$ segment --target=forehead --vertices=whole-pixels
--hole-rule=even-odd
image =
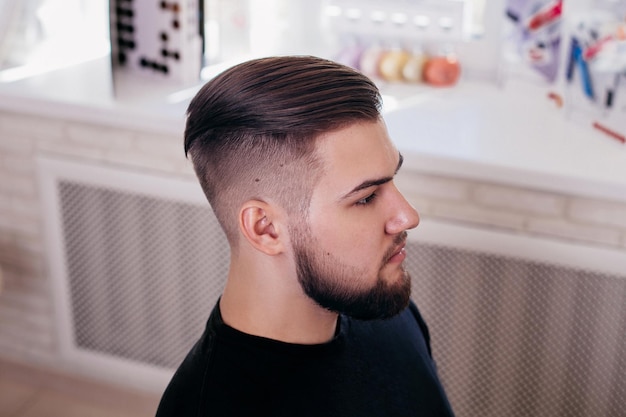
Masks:
[[[398,151],[390,139],[384,121],[380,120],[375,122],[360,122],[338,130],[321,135],[317,143],[318,156],[323,160],[324,171],[322,181],[327,185],[331,184],[336,188],[345,187],[351,189],[363,181],[379,177],[394,176],[397,167],[399,155]]]

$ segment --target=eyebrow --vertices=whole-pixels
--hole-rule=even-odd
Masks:
[[[384,184],[392,180],[393,176],[389,177],[384,177],[375,179],[367,180],[361,183],[355,187],[345,195],[341,197],[341,201],[349,198],[360,191],[367,188]],[[403,163],[404,159],[402,154],[398,152],[399,158],[398,164],[395,170],[394,175],[399,171]]]

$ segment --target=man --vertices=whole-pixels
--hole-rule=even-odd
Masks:
[[[161,400],[157,416],[452,416],[451,409],[432,362],[427,328],[410,297],[410,277],[403,267],[407,230],[417,226],[419,217],[392,182],[403,158],[391,142],[380,113],[381,98],[376,86],[363,74],[328,60],[305,56],[261,58],[237,65],[208,82],[189,103],[184,150],[191,157],[198,179],[229,241],[231,257],[226,286],[208,321],[205,332],[178,369]]]

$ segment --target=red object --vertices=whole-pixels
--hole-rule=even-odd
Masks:
[[[460,76],[460,64],[455,58],[444,56],[436,56],[428,59],[424,65],[423,74],[423,78],[425,82],[431,85],[441,87],[454,85],[458,80]]]
[[[558,0],[553,3],[538,11],[535,15],[531,16],[527,24],[528,30],[536,30],[547,24],[548,24],[561,17],[562,11],[562,0]]]
[[[552,92],[551,91],[548,95],[548,98],[552,100],[556,103],[557,107],[561,108],[563,104],[563,100],[562,98],[559,94]]]
[[[600,52],[607,42],[613,40],[613,35],[609,35],[599,40],[595,43],[586,48],[584,53],[583,56],[585,60],[588,60],[593,58],[596,54]]]
[[[593,127],[601,131],[606,134],[610,137],[622,143],[626,143],[626,137],[623,135],[597,122],[593,122]]]

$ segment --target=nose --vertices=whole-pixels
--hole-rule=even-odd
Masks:
[[[394,235],[406,231],[404,230],[412,229],[418,226],[420,219],[418,212],[406,199],[400,191],[394,186],[394,191],[395,197],[392,203],[392,215],[386,223],[385,228],[386,233]]]

